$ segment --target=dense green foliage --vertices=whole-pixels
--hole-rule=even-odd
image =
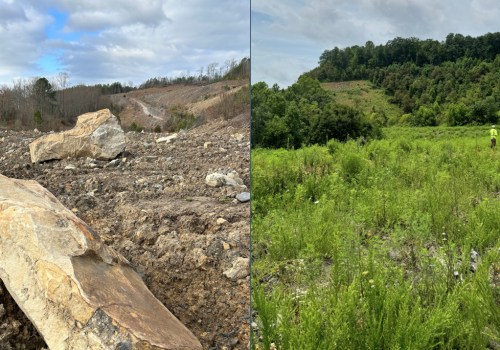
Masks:
[[[378,86],[383,87],[392,98],[392,102],[401,107],[407,113],[393,123],[417,126],[429,126],[441,124],[456,125],[492,123],[497,121],[500,108],[500,56],[500,33],[490,33],[476,38],[455,34],[448,35],[445,41],[396,38],[383,45],[375,46],[371,41],[362,46],[354,46],[343,49],[336,48],[324,52],[320,58],[320,66],[305,74],[324,82],[363,79],[368,79]]]
[[[377,87],[371,82],[363,80],[357,80],[359,81],[337,82],[322,83],[321,86],[325,89],[333,93],[335,101],[341,104],[347,105],[360,110],[371,121],[375,124],[381,126],[391,124],[398,119],[404,114],[401,108],[390,102],[390,98],[385,92],[385,90]]]
[[[363,46],[354,46],[343,49],[336,47],[331,50],[325,50],[320,57],[319,63],[321,65],[309,73],[323,81],[340,81],[366,79],[370,77],[374,69],[387,67],[396,64],[413,63],[418,66],[430,65],[438,65],[445,62],[454,62],[461,58],[466,58],[493,61],[500,52],[500,33],[489,33],[476,38],[459,34],[449,34],[443,43],[432,39],[422,40],[415,38],[403,38],[399,37],[389,41],[384,45],[375,45],[370,40]]]
[[[257,326],[253,346],[265,349],[407,349],[484,349],[500,342],[500,197],[500,152],[489,148],[488,128],[472,127],[438,128],[391,128],[384,131],[385,139],[371,141],[364,145],[354,141],[342,143],[331,139],[325,147],[315,146],[294,150],[252,150],[252,294]]]
[[[286,148],[297,148],[302,145],[315,144],[323,144],[332,139],[344,141],[361,137],[367,139],[379,136],[380,131],[375,124],[368,120],[361,111],[352,107],[336,103],[332,93],[323,89],[318,81],[307,76],[303,76],[294,84],[286,89],[280,89],[276,84],[270,89],[265,82],[260,82],[252,86],[252,147]]]

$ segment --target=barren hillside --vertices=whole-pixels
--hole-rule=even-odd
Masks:
[[[249,101],[241,101],[245,94],[249,96],[248,85],[248,80],[230,80],[204,85],[175,85],[138,90],[123,94],[112,95],[110,98],[118,113],[123,127],[128,129],[133,123],[149,131],[153,131],[155,127],[159,127],[163,130],[173,131],[183,127],[178,121],[184,117],[191,118],[193,124],[202,123],[222,117],[229,119],[244,113],[249,113]],[[238,92],[243,96],[235,97]]]

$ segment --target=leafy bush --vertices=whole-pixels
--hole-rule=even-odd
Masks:
[[[362,158],[355,154],[346,154],[342,159],[341,167],[342,169],[342,173],[344,177],[348,182],[354,179],[362,172],[363,168],[363,162]]]
[[[333,155],[334,154],[341,148],[341,143],[338,141],[334,139],[332,139],[328,141],[326,145],[328,149],[328,152]]]
[[[134,122],[130,125],[130,126],[129,130],[135,132],[142,132],[144,128],[140,126]]]

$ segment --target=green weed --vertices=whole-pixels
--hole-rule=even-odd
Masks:
[[[363,146],[353,141],[345,143],[330,142],[324,147],[315,146],[296,150],[275,150],[257,149],[252,152],[252,275],[253,307],[259,327],[253,334],[253,347],[261,349],[435,349],[486,349],[500,342],[500,235],[500,153],[489,148],[487,128],[475,127],[440,128],[392,128],[384,130],[385,140],[372,140]],[[476,268],[472,270],[471,253],[479,252]]]

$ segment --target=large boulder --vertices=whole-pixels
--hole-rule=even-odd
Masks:
[[[125,258],[103,243],[94,231],[59,202],[54,196],[35,181],[10,179],[0,174],[0,277],[17,303],[42,335],[51,350],[64,349],[201,349],[201,345],[191,332],[155,298]]]
[[[45,135],[35,140],[29,145],[32,163],[39,162],[48,160],[81,157],[88,157],[107,160],[112,159],[125,150],[125,135],[121,127],[117,118],[111,113],[109,109],[104,109],[98,111],[84,114],[78,117],[77,123],[73,129],[63,132]]]

